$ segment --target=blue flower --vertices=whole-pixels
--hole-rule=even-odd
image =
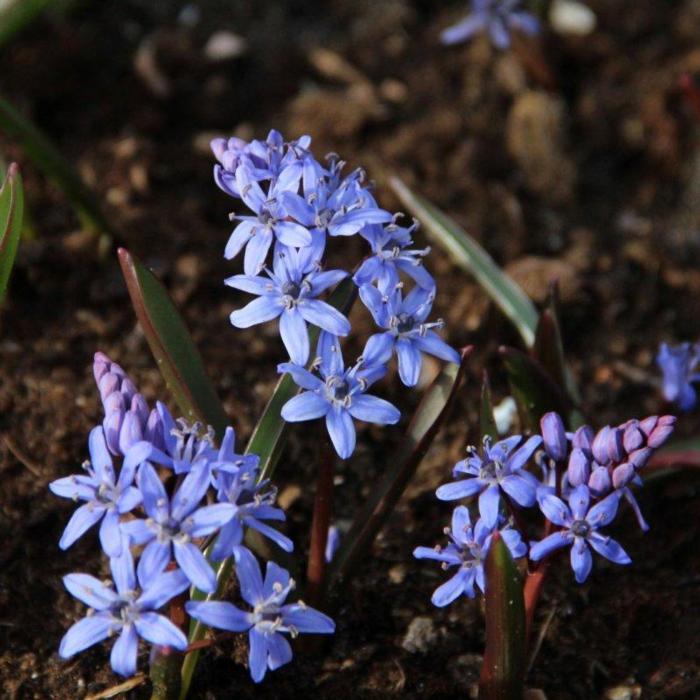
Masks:
[[[682,411],[691,411],[697,403],[697,393],[692,384],[700,381],[700,372],[696,371],[700,362],[700,345],[685,342],[673,347],[662,342],[656,358],[657,363],[663,374],[663,395],[667,401],[676,403]]]
[[[198,507],[210,484],[211,473],[208,465],[200,465],[190,471],[174,494],[171,500],[152,466],[146,462],[139,470],[138,484],[143,497],[143,506],[148,518],[144,520],[136,519],[122,524],[122,529],[136,545],[146,545],[139,562],[139,576],[147,581],[155,571],[161,571],[171,559],[171,553],[192,584],[202,591],[209,593],[216,591],[216,579],[213,571],[200,550],[191,540],[212,534],[226,524],[234,516],[235,508],[230,502]]]
[[[484,438],[482,456],[472,447],[468,448],[468,458],[456,464],[453,470],[454,477],[464,473],[466,478],[442,486],[437,489],[436,494],[440,500],[449,501],[469,497],[479,493],[479,510],[484,523],[489,527],[495,527],[499,516],[500,495],[502,491],[520,506],[527,507],[534,505],[539,484],[536,478],[523,468],[543,440],[540,436],[532,436],[522,446],[515,450],[522,440],[522,436],[513,436],[492,445],[489,437]]]
[[[350,324],[346,317],[329,304],[317,298],[321,294],[347,276],[343,270],[315,271],[305,274],[298,251],[284,246],[277,246],[273,260],[273,271],[267,270],[267,278],[260,276],[236,275],[225,280],[227,285],[259,296],[243,308],[232,313],[230,317],[231,323],[238,328],[244,328],[278,318],[281,337],[293,363],[302,365],[307,362],[309,354],[308,322],[336,335],[345,336],[350,332]]]
[[[289,165],[283,170],[265,193],[246,164],[242,163],[236,170],[236,184],[242,200],[255,215],[243,215],[233,217],[241,222],[233,230],[225,249],[225,257],[233,260],[245,246],[244,269],[245,275],[257,275],[263,266],[269,250],[275,239],[288,246],[304,247],[312,243],[311,233],[302,225],[290,220],[286,212],[280,205],[280,198],[286,192],[297,191],[301,169],[294,164]]]
[[[412,234],[418,227],[419,222],[415,221],[409,228],[400,226],[393,222],[383,226],[375,224],[366,227],[359,233],[370,242],[373,254],[362,263],[353,278],[358,287],[376,282],[381,289],[393,288],[400,280],[400,271],[413,279],[422,288],[432,291],[435,287],[435,281],[422,264],[422,258],[430,252],[429,246],[422,250],[410,248],[413,243]]]
[[[511,42],[510,32],[514,30],[519,30],[532,36],[539,32],[539,22],[535,16],[521,9],[522,0],[472,0],[472,13],[456,24],[448,28],[441,33],[441,40],[443,44],[450,45],[463,42],[470,39],[476,34],[488,30],[492,43],[499,49],[508,49]]]
[[[419,559],[430,559],[440,561],[445,569],[455,566],[460,567],[454,576],[435,590],[432,597],[432,603],[438,607],[444,607],[463,594],[470,598],[475,598],[475,585],[485,593],[484,562],[490,546],[495,527],[490,527],[480,518],[473,528],[469,512],[465,506],[458,506],[453,512],[451,528],[446,528],[445,533],[451,540],[446,547],[417,547],[412,554]],[[505,528],[499,531],[513,558],[525,556],[527,548],[518,532],[511,528]]]
[[[546,537],[541,541],[530,545],[530,558],[534,561],[539,561],[556,550],[567,546],[571,547],[571,564],[577,583],[582,583],[587,579],[592,567],[591,547],[602,556],[618,564],[630,564],[631,560],[620,544],[597,530],[611,523],[616,515],[621,494],[615,491],[589,508],[590,502],[590,491],[584,484],[573,489],[568,500],[569,506],[552,493],[543,493],[539,501],[540,508],[548,520],[562,529]]]
[[[138,644],[139,637],[159,646],[167,646],[183,651],[187,648],[187,639],[181,630],[165,617],[155,612],[172,598],[185,590],[189,584],[186,576],[180,571],[159,572],[151,578],[145,580],[139,572],[138,583],[134,574],[133,560],[127,549],[125,555],[118,560],[112,560],[112,572],[116,589],[87,574],[75,573],[64,577],[64,584],[72,595],[86,604],[93,611],[73,625],[66,633],[60,643],[59,653],[62,658],[68,658],[114,635],[119,635],[112,648],[110,663],[114,671],[123,676],[133,676],[136,671]]]
[[[324,417],[331,440],[339,456],[344,459],[352,454],[355,448],[356,434],[352,418],[378,424],[393,424],[399,421],[400,413],[390,402],[365,393],[372,382],[380,378],[387,371],[383,364],[374,362],[372,357],[364,357],[353,367],[346,369],[344,363],[338,340],[335,336],[322,332],[319,338],[315,365],[319,375],[311,373],[301,366],[291,363],[281,363],[277,371],[290,373],[295,381],[304,391],[287,402],[282,409],[282,417],[289,422],[305,421]]]
[[[250,528],[259,532],[273,541],[285,551],[289,552],[293,551],[293,544],[290,539],[264,522],[265,520],[285,521],[284,511],[274,506],[277,491],[268,480],[258,481],[259,471],[256,456],[255,461],[220,462],[213,465],[218,473],[214,481],[219,502],[233,505],[233,515],[229,521],[223,525],[213,548],[212,559],[220,561],[234,553],[242,544],[244,536],[244,528]]]
[[[440,320],[429,324],[426,320],[431,310],[434,299],[434,290],[428,290],[415,286],[404,300],[402,296],[402,287],[399,283],[385,294],[373,285],[363,285],[360,289],[360,297],[379,327],[386,329],[385,333],[377,334],[371,337],[369,343],[378,345],[376,352],[380,355],[384,352],[389,357],[393,351],[397,355],[400,379],[407,386],[415,386],[418,381],[422,364],[422,353],[430,354],[449,362],[460,364],[460,355],[442,340],[433,329],[440,328],[445,324]]]
[[[247,612],[228,602],[216,601],[201,602],[189,601],[185,607],[189,615],[209,626],[233,632],[248,632],[249,642],[249,666],[251,677],[256,683],[262,681],[268,669],[275,670],[292,660],[292,649],[284,634],[295,637],[300,633],[333,634],[336,625],[329,617],[301,602],[284,604],[287,597],[295,585],[288,572],[272,562],[268,562],[264,582],[257,560],[248,550],[241,548],[236,551],[236,570],[242,597],[253,609]]]
[[[77,501],[86,501],[74,512],[63,533],[59,545],[63,549],[67,549],[93,525],[102,520],[99,533],[102,548],[109,557],[118,556],[122,550],[122,540],[119,524],[119,516],[136,508],[142,501],[141,493],[132,484],[137,466],[148,456],[143,443],[139,443],[127,453],[117,479],[112,460],[106,442],[103,428],[99,426],[92,429],[89,436],[90,461],[82,464],[87,474],[69,476],[51,482],[48,487],[55,495]]]

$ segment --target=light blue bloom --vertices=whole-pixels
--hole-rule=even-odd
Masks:
[[[136,578],[131,554],[127,550],[119,560],[112,560],[112,573],[116,589],[87,574],[78,573],[64,576],[64,584],[70,593],[94,611],[74,624],[66,633],[60,642],[59,655],[66,659],[108,638],[119,635],[112,648],[110,663],[114,671],[123,676],[129,677],[135,674],[137,665],[138,637],[142,638],[158,646],[168,646],[183,652],[187,647],[187,639],[181,630],[165,617],[155,612],[171,599],[186,590],[189,584],[186,576],[180,571],[158,572],[151,578],[144,579],[141,574]]]
[[[272,562],[268,562],[264,582],[257,560],[248,550],[241,548],[236,551],[236,571],[243,599],[252,607],[252,611],[247,612],[228,602],[219,601],[201,602],[189,601],[185,607],[189,615],[209,626],[233,632],[248,632],[249,644],[249,666],[251,677],[256,683],[262,681],[268,669],[275,670],[291,661],[292,649],[284,634],[295,637],[300,633],[331,634],[335,631],[335,624],[329,617],[301,602],[284,604],[295,584],[288,572]]]
[[[337,337],[322,331],[319,338],[316,360],[314,366],[318,374],[311,373],[303,367],[292,363],[281,363],[277,371],[290,373],[295,381],[304,391],[287,402],[282,409],[282,417],[289,422],[305,421],[325,417],[327,429],[334,447],[341,458],[348,458],[355,449],[356,433],[352,418],[378,424],[393,424],[399,421],[400,413],[390,402],[365,393],[371,384],[385,374],[386,366],[368,353],[354,366],[346,369]]]

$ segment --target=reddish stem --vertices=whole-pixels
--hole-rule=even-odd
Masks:
[[[326,560],[325,555],[327,540],[332,515],[333,485],[335,456],[329,445],[324,442],[320,462],[312,519],[310,548],[307,569],[307,598],[309,603],[314,606],[318,605],[323,588],[326,570]]]
[[[547,558],[534,565],[533,570],[529,572],[525,581],[524,586],[525,611],[526,615],[526,638],[529,642],[534,619],[534,615],[546,576],[549,566]],[[544,529],[543,538],[551,534],[554,528],[553,524],[546,519]]]
[[[693,110],[698,121],[700,121],[700,88],[694,76],[688,73],[686,73],[680,76],[679,81],[680,86],[687,101]]]

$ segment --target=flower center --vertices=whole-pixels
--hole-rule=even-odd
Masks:
[[[315,220],[316,227],[321,228],[326,228],[330,222],[333,215],[333,211],[328,208],[325,208],[317,212]]]
[[[302,286],[295,282],[285,282],[282,286],[282,293],[287,296],[294,300],[298,300],[302,290]]]
[[[589,524],[586,520],[577,520],[572,523],[570,528],[571,532],[576,536],[586,538],[590,532],[591,528]]]
[[[400,313],[396,318],[396,328],[399,333],[407,333],[414,329],[415,321],[413,317],[405,313]]]

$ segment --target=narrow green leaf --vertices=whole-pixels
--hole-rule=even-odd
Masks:
[[[38,17],[38,15],[54,0],[6,0],[3,4],[0,13],[0,46],[4,45],[7,41]]]
[[[6,178],[0,191],[0,302],[3,301],[18,248],[22,227],[24,204],[24,199],[22,181],[17,165],[13,163],[9,166]]]
[[[480,681],[479,700],[522,700],[524,691],[526,632],[525,610],[522,581],[508,549],[497,531],[493,536],[485,564],[486,592],[485,597],[486,645]]]
[[[406,208],[423,223],[429,236],[446,250],[457,264],[475,277],[478,282],[502,311],[513,323],[520,334],[526,346],[530,348],[534,342],[538,316],[535,306],[519,286],[499,268],[490,255],[452,219],[421,197],[415,194],[399,178],[391,178],[391,186]]]
[[[460,366],[448,364],[425,393],[407,429],[400,453],[387,464],[387,471],[378,488],[374,489],[353,524],[340,549],[334,558],[332,566],[327,576],[329,586],[335,583],[346,583],[358,569],[357,563],[370,546],[390,515],[450,411],[452,404],[462,380],[472,348],[467,346],[462,352],[462,360]]]
[[[199,421],[214,428],[217,438],[222,436],[229,421],[212,384],[205,372],[200,355],[182,319],[161,282],[134,256],[124,249],[119,249],[118,254],[123,274],[135,312],[162,375],[184,417],[191,421]]]
[[[286,440],[287,424],[281,417],[282,406],[298,392],[298,387],[289,375],[285,375],[279,380],[267,405],[252,434],[246,449],[246,453],[254,453],[260,457],[260,480],[272,478]],[[357,289],[351,278],[342,281],[330,296],[328,302],[345,314],[349,313],[357,295]],[[207,595],[195,590],[192,595],[192,600],[211,600],[219,597],[232,572],[231,557],[222,562],[214,563],[213,567],[217,577],[218,585],[216,593]],[[190,687],[199,657],[199,649],[186,654],[181,671],[181,686],[180,699],[185,700]],[[189,639],[190,645],[203,639],[207,626],[193,619],[190,624]],[[311,329],[310,342],[314,344],[318,336],[318,329]],[[211,545],[205,552],[208,558],[211,551]],[[252,537],[257,533],[249,532]]]
[[[519,351],[512,348],[501,347],[499,351],[507,373],[513,396],[518,406],[521,422],[525,430],[537,431],[540,419],[547,411],[555,411],[561,415],[568,415],[569,403],[560,387],[556,385],[538,361]]]
[[[85,184],[73,168],[60,153],[47,136],[17,111],[11,103],[0,96],[0,129],[10,138],[20,142],[27,156],[56,183],[65,194],[88,229],[101,235],[100,246],[103,250],[109,248],[112,238],[116,238],[114,231],[102,212],[100,205],[94,194]]]
[[[483,377],[481,395],[480,426],[480,430],[482,439],[488,436],[494,440],[498,440],[498,432],[494,416],[491,391],[488,373],[484,370]]]

